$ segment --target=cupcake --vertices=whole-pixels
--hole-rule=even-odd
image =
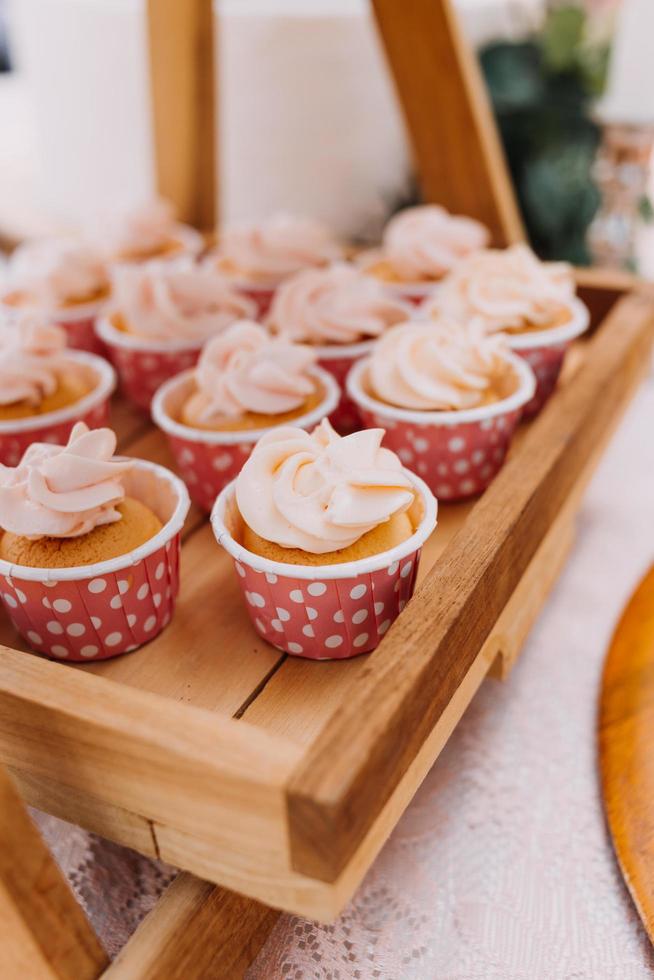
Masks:
[[[116,437],[109,428],[91,430],[82,422],[76,424],[65,447],[33,442],[15,467],[0,467],[0,599],[18,632],[38,651],[52,657],[74,661],[102,659],[132,650],[156,635],[169,622],[178,588],[179,534],[190,504],[183,483],[162,467],[142,461],[115,457]]]
[[[239,471],[262,432],[278,425],[291,423],[300,428],[312,428],[335,408],[340,394],[338,386],[330,374],[316,366],[316,353],[311,347],[296,344],[284,338],[273,338],[259,325],[250,321],[239,321],[207,343],[196,367],[169,380],[158,391],[153,401],[152,412],[156,424],[167,434],[175,459],[194,501],[209,511],[218,493]]]
[[[58,444],[66,441],[74,424],[81,420],[100,425],[108,419],[110,396],[115,386],[115,372],[104,359],[87,352],[75,351],[66,348],[66,335],[62,328],[43,321],[35,315],[23,314],[18,319],[0,326],[0,463],[14,465],[31,442],[42,441]]]
[[[29,241],[19,246],[8,261],[3,287],[2,304],[9,319],[22,312],[34,312],[48,322],[61,326],[66,332],[69,346],[102,354],[102,348],[94,332],[94,323],[109,294],[109,280],[105,263],[100,253],[87,243],[71,238],[52,238]]]
[[[285,278],[304,269],[322,267],[342,257],[343,250],[329,231],[321,224],[308,218],[279,213],[263,221],[234,225],[221,232],[217,250],[208,259],[209,264],[224,275],[243,292],[257,302],[259,317],[266,313],[276,289]]]
[[[112,302],[104,317],[97,323],[97,331],[117,368],[123,390],[138,407],[148,410],[155,391],[165,380],[196,364],[203,345],[211,336],[223,330],[234,321],[255,314],[254,304],[234,290],[219,276],[207,268],[196,265],[188,258],[175,261],[154,261],[136,265],[116,265],[112,271]]]
[[[449,214],[444,208],[436,205],[423,205],[405,209],[392,218],[385,227],[381,248],[363,253],[359,262],[366,272],[382,281],[392,293],[415,302],[421,301],[433,291],[434,285],[455,268],[461,260],[487,246],[490,236],[487,228],[474,219]]]
[[[384,433],[382,429],[363,431],[341,438],[325,420],[311,433],[292,427],[281,427],[262,436],[235,482],[225,488],[216,502],[210,519],[218,542],[232,555],[255,630],[267,641],[289,653],[313,659],[347,658],[374,649],[413,593],[421,546],[435,527],[437,504],[424,482],[404,468],[395,453],[380,446]]]
[[[369,353],[375,340],[390,327],[407,319],[412,308],[400,300],[387,296],[382,286],[350,265],[340,263],[324,269],[305,270],[291,277],[278,289],[266,321],[271,331],[296,341],[312,345],[317,354],[319,364],[331,373],[343,387],[348,372],[355,360]],[[343,395],[333,422],[338,429],[344,431],[352,430],[359,422],[355,406]]]
[[[522,410],[534,394],[535,380],[529,365],[510,351],[503,335],[488,336],[478,324],[463,325],[454,321],[442,321],[402,324],[387,332],[367,359],[354,366],[347,380],[348,390],[367,426],[383,426],[387,431],[386,442],[404,462],[419,473],[441,500],[459,500],[484,491],[502,466]]]
[[[123,213],[105,229],[101,238],[103,249],[109,262],[139,263],[155,259],[175,258],[185,254],[196,256],[203,250],[204,242],[202,235],[191,227],[175,220],[175,212],[172,203],[162,199],[157,199]]]
[[[519,244],[504,250],[486,250],[469,257],[443,282],[434,296],[423,308],[427,316],[443,314],[459,320],[476,320],[489,334],[500,331],[508,335],[510,346],[530,363],[536,375],[537,387],[534,399],[525,409],[525,415],[533,415],[542,407],[554,389],[563,363],[565,353],[572,341],[587,329],[589,322],[588,309],[575,297],[575,284],[572,268],[566,263],[542,263],[527,246]]]

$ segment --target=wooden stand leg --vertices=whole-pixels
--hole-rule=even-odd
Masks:
[[[214,63],[213,50],[213,17],[211,0],[148,0],[147,6],[150,74],[156,175],[158,191],[177,205],[179,217],[203,230],[213,230],[216,214]]]
[[[180,874],[166,892],[104,975],[103,980],[233,980],[242,977],[259,952],[280,915],[278,911],[200,880],[188,874]]]
[[[91,980],[99,975],[106,962],[106,955],[49,851],[29,817],[10,778],[4,769],[0,769],[0,976],[6,980]]]
[[[425,199],[443,205],[452,211],[476,218],[490,227],[495,245],[506,245],[524,238],[521,219],[484,83],[474,54],[467,44],[450,0],[373,0],[373,5],[412,141],[416,165]]]

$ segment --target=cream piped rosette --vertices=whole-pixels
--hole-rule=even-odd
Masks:
[[[424,311],[429,315],[442,314],[464,321],[474,319],[481,323],[488,332],[503,331],[518,333],[531,329],[546,329],[567,313],[572,319],[575,296],[575,285],[571,267],[566,263],[542,263],[526,245],[518,244],[503,250],[489,249],[471,256],[463,262],[443,281],[435,295],[425,304]]]
[[[173,261],[154,260],[139,265],[119,264],[112,269],[112,303],[109,315],[119,314],[126,326],[128,332],[146,340],[201,343],[225,328],[235,320],[252,316],[255,309],[253,303],[233,289],[227,282],[206,267],[195,265],[190,259],[182,258]]]
[[[17,322],[0,326],[0,405],[10,405],[23,400],[37,407],[47,395],[51,395],[57,390],[60,374],[67,362],[64,353],[66,346],[66,334],[61,328],[47,323],[34,315],[23,315]]]
[[[340,437],[325,419],[312,433],[291,427],[280,427],[260,439],[236,480],[235,491],[238,508],[246,524],[261,537],[284,548],[297,548],[313,554],[322,554],[348,547],[372,529],[409,509],[415,498],[415,489],[397,456],[381,446],[384,430],[367,430]]]
[[[324,269],[306,270],[287,279],[277,291],[266,321],[271,330],[296,341],[319,345],[349,345],[379,337],[387,328],[407,318],[409,307],[402,301],[388,297],[379,283],[363,274],[355,267],[342,263]]]
[[[253,321],[241,320],[233,324],[222,334],[211,339],[204,348],[195,371],[197,391],[187,406],[185,415],[189,421],[205,425],[222,418],[238,418],[250,412],[273,416],[289,412],[301,407],[315,390],[315,379],[308,374],[308,370],[316,361],[316,354],[308,347],[270,336],[262,327]]]
[[[125,210],[105,223],[105,227],[97,233],[98,242],[104,253],[112,261],[138,261],[162,255],[197,254],[201,251],[203,243],[202,236],[194,229],[176,220],[174,205],[163,198],[156,198]]]
[[[508,348],[503,335],[487,336],[479,324],[464,326],[454,321],[441,319],[432,323],[408,322],[392,328],[380,340],[371,354],[368,370],[368,383],[372,394],[387,404],[406,409],[450,411],[475,408],[489,399],[495,385],[512,370],[507,358]]]
[[[92,431],[80,421],[73,428],[66,446],[56,446],[45,443],[34,443],[26,451],[16,467],[0,466],[0,526],[3,530],[34,540],[44,537],[68,538],[84,535],[96,527],[121,520],[116,506],[124,500],[125,494],[122,478],[131,468],[131,460],[115,460],[116,438],[112,430],[107,428]]]
[[[302,269],[322,266],[340,258],[343,250],[329,230],[322,224],[309,218],[281,212],[261,221],[244,223],[225,228],[220,234],[219,247],[210,260],[234,278],[261,284],[276,285],[283,279]]]
[[[383,235],[381,252],[399,279],[410,282],[439,279],[451,270],[465,257],[485,247],[490,239],[488,229],[479,222],[471,218],[451,214],[445,209],[436,205],[423,205],[405,209],[392,218],[388,223]]]
[[[12,254],[6,266],[2,287],[4,302],[13,306],[49,311],[57,310],[71,304],[92,302],[108,290],[109,282],[106,264],[100,252],[90,244],[75,238],[57,237],[31,240],[19,245]]]

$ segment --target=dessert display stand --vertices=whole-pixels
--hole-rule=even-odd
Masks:
[[[282,909],[324,921],[332,920],[347,903],[486,675],[506,677],[568,554],[584,489],[607,440],[645,372],[654,337],[654,297],[629,277],[593,272],[579,274],[580,296],[591,308],[594,331],[571,351],[558,389],[538,419],[523,427],[504,469],[479,500],[441,507],[437,531],[424,547],[417,593],[374,653],[347,661],[314,662],[287,656],[260,640],[249,625],[231,560],[217,547],[205,515],[192,508],[184,530],[182,588],[175,616],[163,634],[132,655],[76,667],[28,655],[7,619],[0,620],[0,754],[25,802],[183,870],[107,970],[97,943],[41,842],[20,846],[17,835],[36,840],[11,787],[2,779],[0,790],[17,815],[0,822],[0,896],[6,921],[18,921],[23,945],[7,944],[16,977],[19,953],[47,963],[49,973],[23,967],[23,975],[75,978],[235,978],[245,973]],[[498,245],[520,239],[521,227],[483,86],[447,0],[417,0],[407,5],[378,0],[373,4],[415,147],[416,165],[428,198],[487,222]],[[207,0],[151,0],[149,7],[154,112],[160,189],[179,204],[182,218],[208,226],[212,221],[213,115],[207,104],[211,66]],[[171,465],[163,435],[117,399],[113,416],[122,452]],[[165,73],[181,80],[172,93]]]

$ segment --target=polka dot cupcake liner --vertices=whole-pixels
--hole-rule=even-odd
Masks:
[[[68,351],[66,356],[93,387],[89,394],[75,403],[56,411],[21,419],[0,421],[0,463],[9,466],[17,465],[26,449],[34,442],[44,442],[60,445],[65,444],[75,423],[81,420],[94,428],[108,424],[110,410],[110,397],[116,385],[116,375],[110,364],[101,357],[83,351]]]
[[[360,428],[361,420],[357,406],[348,395],[345,386],[347,375],[355,362],[369,355],[374,345],[374,339],[356,344],[336,346],[320,346],[316,348],[318,356],[318,364],[335,378],[341,390],[339,402],[330,416],[330,420],[335,429],[342,434],[347,434]]]
[[[308,566],[289,565],[264,558],[248,551],[238,542],[242,521],[235,504],[233,483],[225,488],[216,502],[211,519],[215,537],[233,559],[248,614],[257,633],[270,644],[289,654],[315,660],[346,659],[371,651],[377,646],[413,594],[422,546],[436,525],[437,503],[423,481],[408,473],[419,493],[412,515],[416,529],[411,538],[387,552],[340,565]]]
[[[503,465],[515,430],[520,420],[523,408],[531,399],[535,390],[535,378],[527,362],[512,353],[507,356],[519,380],[518,388],[510,397],[483,407],[468,410],[433,412],[402,410],[385,404],[371,397],[363,385],[368,362],[361,362],[352,369],[347,382],[350,395],[356,401],[365,426],[385,428],[384,445],[396,452],[404,464],[419,474],[440,500],[452,501],[465,499],[480,494],[487,488]]]
[[[590,315],[586,306],[576,298],[571,303],[571,320],[562,326],[547,330],[532,332],[520,335],[508,335],[509,346],[530,365],[536,377],[536,388],[534,396],[524,408],[523,412],[524,418],[531,418],[538,414],[554,392],[564,363],[565,355],[573,340],[586,331],[590,322]]]
[[[0,601],[15,628],[34,650],[51,658],[72,662],[85,662],[107,659],[136,649],[156,636],[170,621],[179,587],[180,534],[190,503],[186,489],[180,480],[162,467],[139,460],[126,478],[126,493],[141,500],[153,509],[164,525],[156,536],[129,554],[113,559],[75,568],[29,568],[0,560]]]
[[[186,344],[175,342],[151,342],[116,329],[108,318],[101,318],[96,325],[96,331],[116,369],[122,390],[132,403],[145,412],[149,412],[152,400],[157,389],[170,378],[194,366],[197,362],[202,349],[202,343]]]
[[[99,355],[105,355],[105,349],[95,330],[96,319],[100,314],[106,301],[97,301],[50,311],[38,310],[39,315],[44,315],[49,322],[61,327],[67,335],[67,344],[70,348],[84,351]],[[26,311],[25,307],[18,307],[5,303],[0,305],[3,314],[10,321]]]
[[[152,416],[155,423],[166,435],[179,472],[187,486],[192,500],[204,510],[210,511],[219,492],[234,479],[249,456],[255,444],[270,428],[235,432],[217,432],[191,428],[178,422],[182,407],[194,390],[193,371],[187,371],[165,383],[157,392],[152,403]],[[324,399],[312,411],[300,416],[288,424],[311,431],[323,418],[330,415],[339,401],[340,389],[330,373],[315,367],[311,372],[324,391]]]

